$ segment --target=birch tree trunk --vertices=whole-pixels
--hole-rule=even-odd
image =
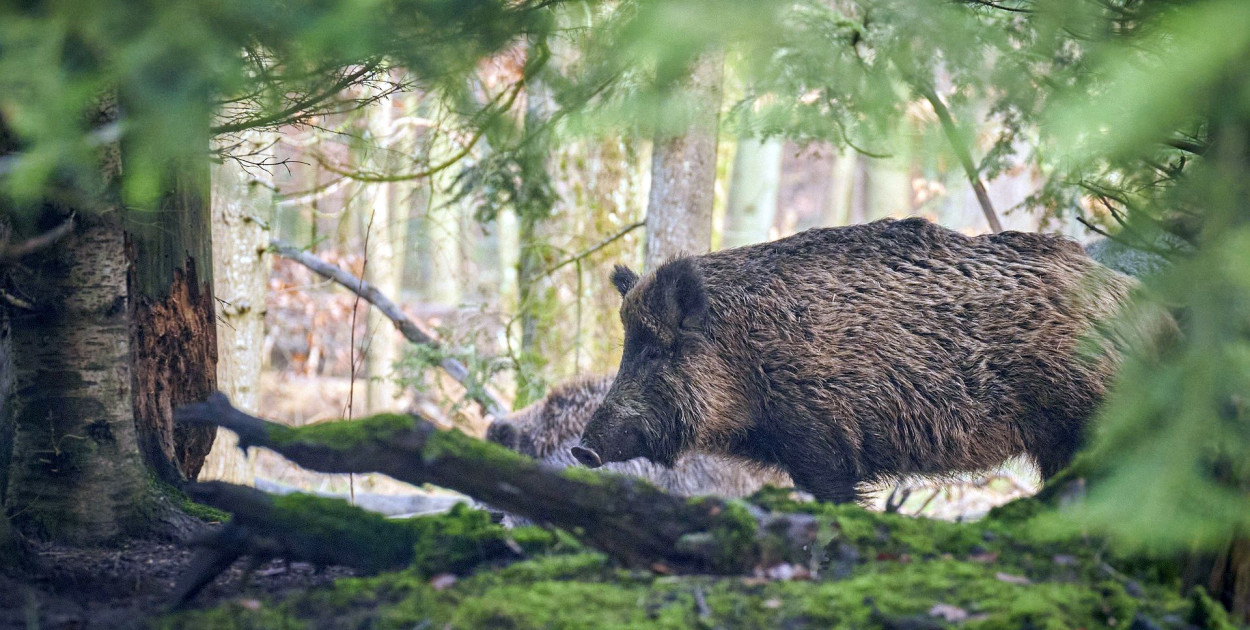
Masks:
[[[399,301],[403,264],[402,257],[403,243],[406,232],[405,217],[397,212],[398,185],[390,182],[372,183],[374,193],[371,201],[370,216],[365,217],[367,251],[364,278],[394,300]],[[366,385],[366,412],[371,414],[395,408],[397,392],[392,369],[399,358],[399,341],[390,321],[375,308],[367,308],[364,354]],[[372,162],[378,172],[386,173],[394,170],[395,160],[391,159],[392,139],[392,124],[394,120],[395,96],[380,99],[370,111],[369,132],[374,146]]]
[[[822,221],[822,226],[842,226],[850,224],[857,167],[857,161],[862,158],[852,150],[844,149],[835,153],[830,183],[829,201],[825,209]]]
[[[711,240],[713,195],[716,170],[716,145],[724,59],[723,54],[711,53],[702,58],[692,69],[688,89],[692,102],[700,104],[688,131],[683,135],[672,137],[657,136],[654,141],[651,172],[651,183],[646,222],[646,241],[645,270],[653,270],[664,261],[680,254],[701,254],[709,251]]]
[[[214,289],[219,305],[217,336],[219,353],[217,369],[218,387],[241,409],[259,410],[260,376],[263,363],[264,321],[267,285],[271,264],[266,252],[270,236],[269,227],[275,213],[272,190],[255,180],[272,178],[260,168],[250,172],[236,161],[227,159],[212,168],[212,214]],[[239,449],[234,434],[220,430],[199,478],[222,480],[237,484],[252,485],[255,474],[251,460]],[[253,132],[244,138],[243,151],[265,161],[273,156],[269,148],[276,138],[272,133]]]
[[[460,298],[457,274],[461,254],[460,233],[460,202],[454,200],[452,187],[456,169],[447,168],[429,178],[430,191],[426,210],[422,221],[418,246],[422,261],[422,270],[419,286],[422,298],[425,302],[446,306],[455,306]],[[453,156],[459,148],[446,131],[451,125],[443,125],[431,143],[428,160],[430,164],[442,164]],[[437,104],[433,118],[441,121],[450,115],[445,105]]]
[[[215,386],[216,343],[212,300],[207,195],[207,159],[173,166],[166,183],[170,191],[155,209],[125,209],[102,195],[95,201],[112,207],[81,212],[73,234],[22,260],[38,282],[29,284],[32,307],[9,314],[13,393],[9,414],[12,440],[5,504],[13,525],[40,537],[71,543],[99,542],[140,533],[186,534],[170,528],[187,523],[150,485],[150,472],[172,483],[196,475],[215,431],[173,429],[172,407],[203,399]],[[122,171],[124,148],[109,144],[101,150],[102,189],[111,190]],[[106,98],[98,123],[115,120],[116,102]],[[45,203],[46,219],[61,222],[69,210]]]
[[[722,239],[722,247],[729,248],[767,241],[775,221],[781,172],[783,142],[775,138],[762,141],[751,138],[744,138],[739,141],[734,160]]]
[[[26,261],[45,275],[44,291],[37,297],[39,310],[12,317],[12,343],[15,383],[13,452],[5,504],[21,528],[38,536],[70,542],[108,540],[129,532],[143,502],[147,482],[136,431],[131,363],[131,312],[128,306],[126,236],[116,217],[83,216],[75,234]]]

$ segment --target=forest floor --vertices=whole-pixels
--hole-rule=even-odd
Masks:
[[[142,540],[132,540],[111,548],[79,548],[43,544],[35,547],[35,567],[27,572],[0,571],[0,629],[45,630],[139,628],[164,613],[175,584],[191,562],[192,552],[186,545]],[[279,599],[317,587],[330,585],[336,579],[355,575],[352,570],[340,567],[316,568],[308,564],[271,561],[250,570],[245,562],[238,562],[202,591],[196,600],[196,606],[210,606],[228,601],[240,607],[259,606],[262,600]]]
[[[1138,630],[1234,628],[1223,611],[1200,591],[1183,595],[1171,563],[1116,556],[1103,542],[1081,535],[1037,536],[1031,523],[1039,508],[1027,499],[971,524],[872,512],[858,507],[796,502],[786,490],[768,490],[750,499],[765,509],[813,513],[821,523],[821,536],[810,566],[783,565],[748,576],[678,576],[627,569],[561,533],[512,557],[461,565],[450,560],[490,537],[543,538],[489,524],[489,517],[471,508],[426,518],[444,519],[443,541],[407,569],[365,578],[339,566],[320,570],[302,563],[267,562],[253,569],[240,561],[197,596],[187,611],[168,616],[165,603],[192,556],[184,545],[135,541],[116,548],[88,550],[43,545],[37,549],[38,569],[30,576],[0,574],[0,629],[130,628],[183,629],[344,628],[865,628],[931,630],[943,628],[1128,628]]]

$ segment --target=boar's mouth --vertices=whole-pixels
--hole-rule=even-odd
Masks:
[[[575,446],[571,448],[571,454],[581,463],[588,468],[597,468],[603,465],[602,459],[598,453],[591,449],[581,446]]]

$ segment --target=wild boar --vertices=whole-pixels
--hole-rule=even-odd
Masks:
[[[544,462],[562,467],[580,465],[569,450],[578,444],[583,431],[611,386],[613,376],[599,376],[575,380],[556,386],[546,398],[489,425],[487,439]],[[606,468],[618,473],[642,478],[665,491],[685,496],[712,495],[740,497],[752,494],[765,485],[784,486],[792,485],[788,477],[774,470],[765,470],[756,465],[713,455],[692,454],[677,459],[670,468],[640,458],[608,464]]]
[[[1081,352],[1082,338],[1126,300],[1136,281],[1097,264],[1075,242],[1056,236],[1014,232],[968,237],[917,218],[807,231],[778,241],[671,260],[643,278],[619,265],[610,278],[623,297],[624,348],[618,375],[572,453],[589,467],[641,457],[669,466],[691,451],[739,457],[788,472],[797,486],[822,500],[842,502],[858,499],[858,485],[910,475],[938,475],[987,469],[1021,453],[1035,459],[1044,478],[1056,474],[1071,460],[1121,358],[1114,344],[1101,344],[1101,353]]]

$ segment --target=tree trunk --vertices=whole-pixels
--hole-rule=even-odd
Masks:
[[[128,213],[126,250],[130,264],[130,297],[134,312],[132,341],[134,392],[134,416],[143,458],[162,480],[174,484],[196,477],[211,448],[215,432],[201,428],[174,427],[171,416],[173,407],[202,400],[216,389],[217,340],[213,290],[209,167],[206,159],[198,163],[176,165],[169,177],[165,195],[155,211],[134,210]],[[205,136],[203,146],[207,154],[208,140]]]
[[[9,469],[13,448],[14,426],[11,406],[13,389],[13,376],[12,345],[8,312],[5,305],[0,304],[0,518],[6,518],[4,509]],[[0,237],[7,232],[4,225],[0,223]],[[7,519],[1,526],[7,527]]]
[[[685,135],[670,137],[657,136],[654,141],[646,229],[645,269],[653,270],[661,263],[680,254],[702,254],[709,250],[711,242],[712,212],[716,162],[717,133],[723,68],[723,54],[708,54],[694,66],[690,79],[689,91],[694,101],[703,104]]]
[[[521,334],[515,405],[519,408],[541,398],[546,392],[546,381],[543,376],[549,360],[542,343],[544,329],[550,325],[554,306],[545,298],[547,286],[545,252],[547,239],[541,228],[553,213],[554,197],[544,194],[551,179],[549,136],[541,131],[541,127],[549,122],[555,105],[549,87],[539,80],[531,79],[526,85],[525,129],[532,134],[518,156],[524,181],[516,204],[519,223],[517,277],[518,300]],[[537,42],[530,41],[531,52],[537,47]]]
[[[767,241],[775,221],[780,180],[783,143],[775,138],[762,141],[744,137],[739,142],[733,165],[722,243],[723,249]]]
[[[429,178],[430,192],[420,231],[421,236],[417,248],[421,255],[422,269],[419,286],[423,302],[444,306],[455,306],[460,300],[457,271],[461,256],[460,229],[460,218],[462,202],[454,199],[452,188],[456,169],[447,168]],[[459,149],[447,136],[447,130],[438,130],[429,150],[428,163],[433,164],[443,164]],[[433,120],[441,120],[446,117],[446,106],[438,104],[432,116]]]
[[[236,161],[227,159],[212,169],[213,271],[214,289],[219,305],[217,332],[218,355],[217,376],[219,386],[241,409],[258,410],[260,377],[263,362],[264,318],[270,262],[265,252],[268,246],[269,228],[274,215],[272,191],[252,179],[267,176],[264,171],[249,172]],[[237,446],[234,434],[219,430],[199,478],[222,480],[237,484],[252,485],[254,478],[253,464]],[[255,154],[258,159],[267,159],[272,156],[265,148],[275,139],[270,133],[252,133],[244,139],[245,152]]]
[[[173,428],[172,406],[202,399],[215,388],[215,341],[211,285],[201,283],[211,280],[206,196],[207,160],[175,167],[167,194],[155,210],[122,210],[104,194],[94,201],[110,211],[82,211],[72,235],[22,259],[29,280],[23,287],[31,299],[29,308],[10,312],[9,324],[13,389],[6,421],[13,443],[4,498],[14,526],[38,536],[73,543],[98,542],[141,533],[186,534],[185,524],[150,486],[144,458],[160,478],[177,483],[197,472],[215,431],[198,428]],[[101,150],[100,178],[104,189],[112,188],[123,171],[124,149],[111,144]],[[60,224],[68,210],[46,203],[41,223]],[[115,118],[115,104],[105,100],[98,123]]]
[[[13,368],[11,358],[11,341],[8,314],[4,306],[0,305],[0,567],[12,567],[22,561],[24,556],[20,549],[16,533],[11,527],[6,509],[5,497],[7,485],[8,470],[12,452],[13,426],[11,412],[9,406],[12,389]],[[7,233],[4,226],[0,224],[0,235]]]
[[[843,226],[849,224],[853,199],[855,176],[857,168],[857,161],[861,159],[859,155],[852,150],[842,149],[835,153],[831,177],[829,198],[822,221],[822,226]]]
[[[369,215],[361,218],[365,221],[367,246],[364,279],[388,295],[399,299],[403,264],[403,243],[406,230],[405,221],[401,219],[396,198],[399,186],[395,183],[381,182],[372,185],[373,193]],[[399,343],[390,321],[376,309],[368,308],[366,319],[366,337],[363,342],[366,382],[366,413],[375,413],[395,407],[398,393],[392,371],[399,358]],[[395,160],[390,159],[394,139],[390,138],[395,105],[393,96],[378,101],[370,111],[369,128],[374,159],[368,160],[379,173],[392,172]]]
[[[15,384],[13,457],[8,480],[7,507],[21,529],[39,536],[70,542],[88,542],[112,539],[141,528],[147,479],[139,449],[134,410],[131,341],[126,233],[113,214],[98,216],[84,214],[75,235],[27,259],[27,264],[45,279],[35,298],[37,311],[17,314],[11,320]]]

